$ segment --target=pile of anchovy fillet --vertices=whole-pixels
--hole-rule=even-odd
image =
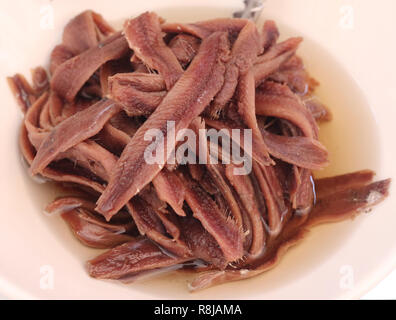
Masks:
[[[56,46],[51,53],[49,71],[39,67],[32,71],[32,85],[20,74],[8,78],[9,84],[24,114],[19,143],[30,173],[81,190],[71,196],[59,198],[47,206],[48,213],[59,212],[77,238],[87,246],[110,250],[87,262],[87,270],[92,277],[127,281],[154,271],[180,268],[198,272],[189,289],[195,291],[220,283],[253,277],[273,267],[288,248],[301,240],[312,225],[346,219],[377,204],[387,196],[390,180],[372,182],[374,173],[368,170],[322,179],[313,179],[312,171],[328,166],[328,152],[318,140],[318,122],[331,120],[331,112],[313,95],[317,82],[308,75],[296,51],[302,39],[293,37],[280,43],[278,29],[273,21],[267,21],[260,32],[250,20],[224,18],[188,24],[167,23],[153,12],[147,12],[125,22],[123,30],[116,32],[98,13],[85,11],[70,21],[64,29],[62,43]],[[144,140],[145,131],[153,128],[161,130],[167,142],[166,121],[174,121],[176,132],[188,128],[196,132],[202,128],[221,130],[230,134],[232,129],[252,129],[252,171],[245,175],[234,175],[235,164],[148,164],[143,153],[151,142]],[[229,156],[220,141],[218,145],[221,157]],[[166,156],[178,146],[174,143],[166,151]]]

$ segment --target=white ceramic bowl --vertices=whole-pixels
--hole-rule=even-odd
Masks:
[[[0,41],[1,89],[2,105],[1,109],[0,170],[0,293],[9,298],[157,299],[227,299],[358,298],[395,268],[396,259],[395,210],[396,201],[393,188],[390,197],[370,214],[363,214],[354,220],[315,228],[301,244],[291,250],[273,270],[253,279],[226,284],[193,294],[187,293],[186,278],[172,275],[128,285],[91,279],[82,267],[86,260],[98,254],[97,250],[84,248],[71,234],[59,217],[47,217],[42,212],[44,205],[54,197],[54,191],[48,186],[38,185],[27,176],[17,146],[17,131],[22,117],[4,80],[5,76],[19,71],[27,76],[31,67],[48,64],[50,49],[60,41],[62,28],[70,18],[84,9],[94,9],[119,27],[124,19],[138,14],[145,10],[153,10],[170,20],[191,21],[229,15],[241,7],[242,1],[233,0],[201,1],[154,0],[140,1],[105,0],[55,1],[14,0],[0,3],[1,36]],[[381,0],[381,7],[375,1],[363,1],[353,6],[348,5],[349,1],[335,0],[268,0],[262,19],[271,18],[278,22],[283,36],[301,35],[306,38],[300,52],[312,74],[323,83],[318,93],[334,112],[334,122],[321,128],[321,137],[330,150],[332,165],[319,175],[329,175],[367,168],[376,170],[379,178],[396,178],[394,128],[396,93],[395,66],[396,46],[393,41],[396,23],[392,15],[396,8],[394,0]]]

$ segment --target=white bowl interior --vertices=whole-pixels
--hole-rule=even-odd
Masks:
[[[314,228],[302,243],[290,251],[273,270],[253,279],[223,285],[193,294],[188,294],[186,285],[189,275],[169,274],[127,285],[109,281],[100,281],[89,278],[84,269],[84,262],[102,251],[86,248],[77,241],[60,218],[56,216],[48,217],[42,212],[45,205],[57,195],[56,188],[50,184],[38,184],[28,177],[17,146],[18,129],[21,122],[21,115],[3,80],[1,84],[4,105],[1,109],[1,150],[8,150],[1,159],[1,196],[0,256],[5,258],[0,260],[0,290],[13,297],[75,298],[132,298],[184,299],[239,298],[329,298],[360,295],[374,281],[375,263],[369,261],[363,266],[367,249],[373,244],[367,238],[379,236],[369,225],[382,227],[384,238],[391,234],[377,216],[388,217],[389,213],[384,211],[389,202],[375,210],[372,216],[363,215],[351,221]],[[378,116],[373,110],[355,80],[340,61],[340,56],[335,57],[316,40],[311,40],[311,34],[279,23],[282,37],[303,35],[305,39],[300,51],[309,72],[322,83],[317,94],[332,110],[334,118],[332,122],[321,126],[320,138],[330,151],[331,166],[322,172],[318,172],[316,176],[328,176],[368,168],[379,171],[381,175],[392,176],[394,171],[387,170],[383,149],[387,142],[381,138],[383,134],[378,125]],[[216,5],[205,0],[192,8],[181,1],[169,1],[172,5],[157,1],[149,1],[145,4],[117,1],[122,7],[113,6],[109,11],[106,1],[86,1],[82,4],[69,4],[54,2],[53,7],[55,17],[53,30],[42,30],[37,22],[42,8],[33,2],[29,2],[34,15],[18,17],[19,22],[13,20],[21,2],[16,0],[15,5],[9,4],[10,16],[5,23],[12,29],[12,40],[6,39],[8,48],[1,51],[0,58],[8,75],[18,71],[28,76],[29,68],[48,63],[49,50],[59,41],[63,26],[72,16],[86,8],[91,8],[119,26],[124,19],[148,9],[154,10],[168,20],[183,21],[192,21],[228,15],[238,8],[239,1],[219,1]],[[343,266],[352,266],[355,273],[355,285],[353,290],[345,291],[341,284]],[[54,285],[51,290],[39,285],[46,274],[46,266],[50,266],[54,273]],[[377,251],[378,259],[384,260],[394,252],[395,242],[393,237],[387,249],[382,247]],[[29,40],[19,41],[26,33],[26,29],[17,26],[24,19],[36,21],[27,33]],[[378,242],[384,244],[387,237]],[[388,259],[386,265],[394,263]]]

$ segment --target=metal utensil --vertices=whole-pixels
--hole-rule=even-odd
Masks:
[[[257,21],[264,7],[264,4],[265,0],[244,0],[245,9],[244,10],[235,12],[233,15],[234,18],[239,18],[250,19],[254,21]]]

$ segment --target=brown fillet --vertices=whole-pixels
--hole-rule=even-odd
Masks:
[[[51,88],[68,101],[72,101],[83,86],[98,69],[105,63],[110,60],[118,59],[126,55],[129,49],[126,39],[118,33],[112,36],[100,44],[66,61],[56,68],[56,69],[51,80]]]
[[[41,143],[43,138],[46,134],[47,130],[40,127],[40,119],[42,111],[48,103],[49,95],[46,91],[45,93],[41,95],[27,111],[24,120],[25,125],[27,130],[29,134],[29,138],[32,144],[38,149]]]
[[[189,173],[193,179],[199,182],[200,181],[201,181],[205,173],[205,167],[198,164],[191,164],[189,163],[188,165]]]
[[[310,169],[303,168],[293,165],[293,174],[291,175],[295,180],[295,189],[290,193],[289,194],[293,209],[295,209],[297,213],[306,217],[312,208],[315,202],[315,194],[314,187],[315,189],[312,173]],[[300,137],[303,131],[287,120],[281,120],[281,130],[285,136],[296,137]],[[316,125],[310,126],[313,128],[312,132],[314,140],[317,138],[317,133]]]
[[[120,73],[116,74],[109,78],[109,87],[111,91],[112,86],[117,85],[127,87],[131,87],[142,92],[156,92],[165,91],[166,87],[164,79],[161,75],[155,74],[144,73],[136,72],[131,73]]]
[[[258,153],[265,157],[261,159],[255,159],[262,165],[269,165],[274,163],[270,158],[268,151],[268,148],[259,129],[256,116],[255,99],[255,85],[253,72],[250,71],[245,74],[241,76],[238,84],[237,93],[237,100],[238,112],[246,126],[252,130],[252,139],[255,140],[254,144],[257,153],[257,147],[261,151]]]
[[[73,209],[73,210],[66,212],[61,215],[63,219],[69,226],[76,238],[86,246],[99,249],[103,249],[112,248],[121,244],[132,240],[131,236],[124,233],[126,230],[122,227],[114,228],[109,223],[109,227],[103,226],[100,224],[96,223],[95,219],[85,210],[79,209]],[[95,218],[99,220],[96,216]]]
[[[58,169],[51,168],[47,167],[41,173],[42,176],[47,179],[60,182],[66,182],[73,183],[87,187],[99,193],[103,192],[104,188],[102,184],[92,180],[91,179],[76,173],[65,172]],[[35,149],[30,140],[28,136],[28,132],[24,123],[21,127],[19,138],[19,146],[23,156],[29,166],[32,162],[36,153]]]
[[[183,33],[190,34],[196,37],[203,39],[209,37],[212,33],[217,32],[227,32],[231,41],[236,39],[239,33],[249,20],[242,19],[218,18],[210,20],[187,24],[173,23],[166,23],[161,26],[163,31],[167,33]]]
[[[109,120],[108,124],[109,124],[125,133],[130,137],[131,137],[136,134],[137,131],[144,121],[142,119],[133,117],[128,117],[125,113],[121,112],[116,114]]]
[[[51,53],[50,58],[50,68],[49,68],[51,75],[53,75],[56,69],[65,62],[73,57],[74,57],[74,55],[67,46],[66,46],[62,44],[55,46]]]
[[[318,129],[314,118],[299,98],[289,89],[287,85],[278,84],[273,82],[265,82],[256,93],[256,114],[258,115],[274,117],[284,119],[289,121],[298,127],[306,137],[316,139],[318,134]]]
[[[205,168],[202,175],[206,173],[211,177],[210,182],[214,187],[213,194],[216,194],[216,191],[221,193],[226,202],[231,215],[237,224],[240,229],[244,226],[243,215],[231,187],[227,181],[224,168],[222,164],[213,163],[210,158],[210,151],[208,147],[206,150],[206,155],[207,163],[205,167],[200,165],[194,165],[197,167]],[[198,138],[199,136],[199,130],[205,129],[205,121],[194,121],[191,126],[195,133]],[[204,185],[206,180],[203,176],[202,179],[196,179],[192,174],[192,178],[198,181],[202,185]],[[217,147],[221,158],[223,155],[224,151],[218,144]],[[197,145],[199,145],[199,141],[197,141]]]
[[[93,105],[99,101],[99,98],[92,98],[90,99],[78,98],[71,102],[65,101],[55,93],[52,90],[50,98],[52,101],[50,111],[51,118],[56,126],[61,122],[77,113],[82,111]],[[55,114],[59,111],[57,118],[52,118],[52,114],[54,107],[55,109],[60,108],[57,110],[55,110]]]
[[[175,213],[162,208],[158,210],[156,209],[155,209],[168,234],[175,240],[173,241],[180,241],[181,239],[181,226],[177,217]]]
[[[333,117],[331,111],[322,103],[315,97],[313,96],[309,96],[306,98],[304,97],[303,101],[305,105],[317,122],[326,122],[331,121]]]
[[[300,183],[296,191],[295,199],[292,204],[297,213],[301,215],[305,215],[309,213],[315,204],[315,186],[311,170],[303,168],[298,168],[300,179]]]
[[[170,238],[166,235],[163,223],[151,205],[149,204],[140,197],[136,196],[127,204],[127,208],[131,215],[141,235],[145,235],[156,243],[170,252],[178,256],[183,257],[191,257],[191,253],[187,246],[181,241],[175,241],[175,239]]]
[[[161,202],[159,207],[163,208],[163,203],[168,203],[177,214],[181,216],[185,216],[185,214],[182,207],[183,207],[185,188],[177,175],[165,168],[152,180],[156,192],[158,195],[158,199],[152,197],[154,190],[146,194],[146,199],[142,193],[147,187],[142,190],[141,193],[142,197],[146,200],[150,198],[148,202],[152,205]],[[124,135],[123,132],[115,128],[108,123],[105,127],[105,131],[113,137],[110,138],[113,145],[115,143],[119,145],[121,150],[130,142],[130,135]],[[114,167],[114,162],[110,164]]]
[[[211,234],[207,231],[197,219],[190,217],[181,219],[182,231],[183,237],[195,257],[213,265],[217,268],[221,269],[225,269],[227,267],[228,263],[224,256],[224,255],[218,244]]]
[[[107,99],[108,100],[103,100],[83,111],[82,111],[67,119],[54,128],[40,146],[31,166],[30,171],[32,175],[39,173],[53,160],[57,157],[59,153],[63,152],[86,139],[91,137],[100,131],[106,122],[115,114],[120,111],[120,105],[111,100]]]
[[[139,237],[131,241],[116,247],[89,261],[88,260],[87,267],[88,272],[93,278],[108,279],[119,279],[133,274],[139,272],[167,267],[184,262],[192,258],[182,258],[167,254],[159,247],[147,238]]]
[[[213,182],[222,195],[226,201],[231,214],[236,223],[241,229],[244,225],[243,216],[237,200],[232,190],[231,185],[228,184],[226,176],[225,171],[222,165],[218,164],[207,164],[207,168],[208,172],[212,178]]]
[[[93,141],[86,140],[77,144],[63,153],[59,154],[58,158],[68,158],[74,162],[78,162],[80,166],[87,168],[91,172],[106,181],[108,180],[109,173],[116,164],[117,158],[112,154]],[[176,239],[175,240],[169,239],[163,235],[164,231],[161,221],[166,222],[165,227],[169,227],[171,222],[159,215],[162,213],[152,211],[147,203],[145,209],[138,203],[130,203],[128,206],[137,224],[139,231],[151,238],[169,250],[180,255],[189,255],[188,250],[184,244]],[[68,214],[67,217],[69,223],[76,228],[80,226],[86,231],[85,238],[79,240],[84,241],[90,241],[88,237],[94,237],[94,232],[100,232],[99,227],[95,226],[91,226],[83,221],[81,215],[76,218],[76,211],[72,214]],[[76,236],[83,236],[78,234]],[[110,234],[108,237],[112,238]],[[128,137],[128,141],[131,139]],[[178,242],[172,242],[176,240]]]
[[[290,247],[295,245],[302,240],[307,232],[306,228],[302,228],[299,219],[288,224],[286,230],[276,239],[272,243],[265,251],[263,255],[256,260],[257,266],[248,266],[245,268],[241,268],[237,270],[228,269],[219,271],[215,270],[201,273],[189,284],[190,291],[194,292],[218,285],[228,282],[252,278],[275,267],[280,260]]]
[[[101,145],[117,156],[120,156],[126,144],[129,142],[130,138],[128,134],[109,123],[106,123],[102,130],[96,135],[97,141]]]
[[[175,36],[169,43],[169,47],[173,52],[179,62],[183,68],[187,67],[197,53],[201,42],[199,38],[189,35],[185,34],[181,34]]]
[[[148,141],[144,141],[144,136],[149,129],[158,129],[164,134],[164,142],[166,146],[167,138],[166,134],[168,121],[175,121],[175,134],[181,130],[187,128],[190,124],[205,108],[218,91],[224,80],[224,62],[227,58],[229,53],[227,37],[224,33],[215,33],[203,42],[197,55],[187,70],[169,92],[155,111],[142,125],[125,148],[119,160],[105,191],[99,199],[97,205],[97,210],[105,215],[108,219],[124,205],[157,175],[164,165],[165,161],[161,164],[147,164],[144,155],[146,148],[152,144]],[[164,154],[166,160],[175,145],[173,144]],[[155,150],[160,152],[161,146],[155,145]]]
[[[279,234],[282,229],[282,221],[284,216],[287,212],[287,208],[285,204],[284,199],[283,190],[279,180],[272,166],[266,167],[262,167],[255,163],[253,163],[253,172],[257,180],[259,186],[264,197],[266,206],[266,215],[265,220],[268,226],[268,229],[271,236],[275,236]]]
[[[164,202],[159,199],[156,192],[154,188],[150,188],[146,195],[142,195],[141,197],[153,211],[156,216],[162,224],[166,231],[165,238],[155,233],[156,230],[145,231],[149,238],[156,242],[168,251],[180,256],[186,257],[191,256],[191,251],[184,240],[181,236],[181,226],[178,219],[176,214],[170,209],[165,206],[163,206]],[[139,215],[141,214],[142,210],[140,210]],[[133,202],[134,200],[130,201]]]
[[[150,69],[157,70],[159,74],[163,76],[168,90],[172,87],[183,73],[183,69],[172,51],[164,42],[159,18],[154,12],[147,12],[135,18],[127,21],[124,26],[124,33],[130,47],[138,58]]]
[[[176,173],[170,171],[165,168],[158,173],[152,182],[154,186],[159,198],[163,201],[167,202],[172,208],[179,216],[184,216],[186,215],[183,209],[183,204],[185,196],[185,187],[184,185]]]
[[[388,196],[389,189],[391,180],[389,179],[376,182],[370,184],[362,183],[360,174],[355,174],[352,176],[358,180],[354,183],[351,183],[351,176],[347,175],[336,177],[337,181],[330,181],[330,183],[334,188],[334,193],[319,194],[317,201],[309,216],[307,223],[310,225],[316,225],[322,223],[335,222],[344,220],[351,217],[351,213],[357,214],[368,210],[382,201]],[[343,183],[339,183],[344,180],[352,186],[348,188],[343,189]]]
[[[179,255],[189,255],[189,251],[185,245],[177,239],[172,240],[164,236],[164,231],[161,220],[167,229],[171,226],[170,222],[158,212],[153,211],[148,203],[144,206],[140,205],[140,202],[131,202],[128,207],[141,233],[146,235],[169,250]],[[58,155],[58,159],[64,157],[79,163],[79,165],[86,168],[91,172],[100,177],[105,181],[108,180],[108,174],[115,165],[117,160],[115,156],[108,151],[92,141],[87,140],[79,143],[62,154]],[[82,227],[86,231],[84,239],[82,234],[77,234],[81,241],[85,242],[94,241],[94,232],[100,232],[99,227],[90,225],[81,220],[81,215],[76,216],[77,212],[74,212],[67,215],[66,217],[72,228]],[[109,241],[114,238],[109,234],[103,234],[103,238]],[[91,242],[91,246],[95,245]]]
[[[133,87],[134,86],[123,85],[118,82],[112,82],[109,94],[110,98],[122,104],[124,110],[130,117],[137,116],[150,116],[156,109],[160,104],[167,93],[166,91],[160,91],[146,92],[140,91]]]
[[[90,140],[85,141],[81,142],[64,152],[58,155],[58,157],[54,160],[68,159],[74,162],[87,169],[91,172],[105,181],[108,181],[110,173],[117,161],[117,157],[109,151],[101,146],[95,142]]]
[[[275,45],[280,35],[277,27],[275,22],[271,20],[268,20],[264,23],[260,37],[261,35],[261,41],[264,51],[265,52],[274,45]]]
[[[235,167],[234,165],[227,165],[225,172],[228,179],[233,186],[237,193],[242,203],[245,208],[251,222],[252,228],[252,243],[249,249],[249,254],[253,257],[261,253],[264,247],[266,238],[262,216],[260,212],[259,207],[257,200],[255,196],[255,191],[252,183],[250,179],[249,175],[234,175],[233,171]]]
[[[41,96],[44,92],[48,90],[49,86],[49,80],[47,72],[43,67],[37,67],[31,70],[32,77],[32,87],[35,92],[36,96]]]
[[[90,10],[87,10],[76,16],[65,26],[63,34],[63,43],[74,56],[96,46],[104,37],[109,35],[114,32],[113,28],[104,20],[102,16]]]
[[[45,209],[45,212],[49,214],[61,214],[76,208],[85,208],[85,209],[93,211],[95,207],[95,205],[88,197],[86,198],[74,196],[64,196],[66,197],[61,197],[57,198],[48,204]]]
[[[302,59],[295,55],[292,57],[280,67],[278,71],[272,74],[269,78],[270,79],[277,82],[287,84],[292,91],[302,96],[304,96],[315,89],[312,86],[312,79],[309,75],[304,66]]]
[[[370,208],[375,205],[384,200],[388,194],[390,180],[384,180],[378,182],[329,195],[312,211],[308,220],[301,219],[301,217],[294,217],[286,226],[284,231],[279,238],[274,240],[263,256],[261,257],[249,268],[238,270],[210,271],[199,275],[189,286],[191,291],[196,291],[227,282],[251,278],[271,269],[276,266],[282,257],[290,247],[300,242],[308,232],[309,228],[317,224],[342,221],[352,217],[366,209]]]
[[[227,261],[231,262],[242,258],[243,254],[243,245],[244,239],[242,230],[235,222],[232,218],[227,217],[226,213],[221,212],[219,208],[214,201],[194,180],[184,177],[184,181],[186,188],[185,200],[191,209],[195,218],[199,220],[205,229],[215,238],[221,249]]]
[[[159,198],[157,193],[153,185],[149,183],[139,194],[139,196],[145,201],[151,205],[155,212],[159,215],[159,213],[163,213],[168,214],[170,213],[167,207],[167,203],[163,201]]]
[[[264,129],[261,129],[262,136],[271,155],[288,163],[296,165],[300,167],[315,170],[321,169],[328,165],[328,153],[325,147],[318,141],[311,138],[298,136],[292,137],[274,134]]]
[[[54,91],[50,91],[49,99],[48,104],[49,102],[49,115],[52,123],[54,127],[55,126],[64,120],[65,120],[65,115],[63,114],[65,106],[64,102]]]
[[[50,105],[50,101],[47,101],[47,102],[43,107],[40,114],[39,119],[39,127],[43,129],[44,130],[51,130],[53,127],[52,120],[51,122],[49,111]]]
[[[125,58],[117,60],[111,60],[105,63],[100,69],[99,76],[101,91],[101,96],[107,96],[109,92],[109,78],[117,74],[122,73],[126,73],[134,71],[129,60],[129,56]]]
[[[271,74],[275,72],[286,62],[294,55],[298,47],[302,40],[302,38],[291,38],[287,40],[274,46],[269,50],[262,55],[257,59],[253,68],[256,86],[257,87],[267,79]]]
[[[129,234],[136,228],[132,220],[128,223],[120,224],[111,224],[107,222],[99,216],[93,213],[94,203],[93,203],[81,198],[71,197],[66,197],[64,198],[57,199],[46,207],[46,212],[51,214],[60,213],[63,219],[69,226],[76,238],[86,245],[90,247],[102,249],[114,247],[121,244],[132,240],[132,236]]]
[[[7,77],[7,81],[12,93],[14,96],[23,113],[26,113],[31,106],[38,98],[35,91],[28,82],[25,77],[20,74],[17,74],[11,77]]]
[[[318,179],[315,179],[315,188],[317,197],[324,197],[330,194],[338,192],[362,185],[367,184],[372,181],[375,174],[372,170],[364,170],[331,177]]]
[[[233,142],[238,145],[245,151],[247,155],[259,163],[263,163],[263,159],[265,159],[267,155],[262,153],[263,150],[264,149],[257,144],[257,139],[252,139],[252,144],[251,153],[248,153],[249,149],[244,147],[244,127],[239,124],[236,124],[228,119],[224,120],[216,120],[205,118],[205,121],[208,126],[215,129],[220,130],[226,134],[232,141],[232,129],[236,129],[240,130],[240,137],[238,142],[235,138]]]
[[[210,117],[214,118],[218,118],[223,108],[227,105],[234,94],[238,84],[238,79],[240,75],[246,74],[255,61],[258,55],[262,52],[262,48],[260,44],[260,37],[256,26],[252,21],[248,21],[239,34],[232,48],[230,61],[226,64],[226,70],[225,81],[222,88],[215,98],[215,99],[210,106],[207,111]]]

